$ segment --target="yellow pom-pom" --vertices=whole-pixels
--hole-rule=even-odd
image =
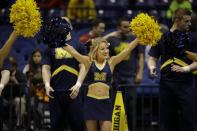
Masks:
[[[130,24],[130,29],[132,30],[133,34],[137,36],[142,44],[146,45],[150,45],[153,46],[157,44],[157,43],[161,38],[162,34],[160,30],[160,27],[156,20],[155,20],[150,16],[149,15],[144,13],[142,13],[138,14],[134,19],[133,18]]]
[[[10,17],[10,22],[13,23],[15,32],[19,35],[21,35],[25,37],[31,37],[35,36],[36,33],[40,30],[41,24],[41,16],[35,1],[33,0],[17,0],[15,4],[13,4],[10,10],[11,10]]]

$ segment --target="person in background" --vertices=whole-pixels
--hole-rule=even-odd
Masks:
[[[167,18],[170,19],[171,19],[173,14],[174,14],[175,10],[179,8],[185,9],[192,10],[192,5],[189,0],[172,0],[172,2],[170,4],[169,8],[166,13]]]
[[[195,94],[194,81],[192,72],[190,72],[193,68],[197,66],[197,63],[190,61],[185,55],[185,50],[192,51],[196,52],[197,50],[196,45],[189,40],[191,36],[188,32],[190,28],[191,24],[191,11],[184,9],[177,9],[174,13],[172,19],[173,24],[169,32],[166,32],[162,37],[158,45],[151,47],[149,54],[150,56],[148,62],[148,66],[150,70],[150,74],[154,79],[157,75],[156,68],[156,62],[161,56],[161,66],[160,71],[161,69],[160,86],[160,127],[162,131],[177,131],[181,130],[188,131],[196,131],[196,101]],[[179,66],[183,69],[179,73],[176,68],[174,68]]]
[[[31,54],[31,55],[29,59],[29,63],[26,65],[25,66],[23,70],[23,73],[27,75],[30,80],[31,77],[31,81],[30,86],[31,84],[30,93],[31,95],[35,95],[36,87],[38,87],[43,84],[42,75],[42,69],[41,71],[42,67],[41,63],[42,59],[42,52],[39,50],[38,49],[34,50]]]
[[[26,101],[24,95],[24,88],[26,80],[26,76],[20,71],[17,69],[18,65],[16,59],[13,57],[9,57],[9,62],[10,66],[11,66],[9,70],[10,70],[10,77],[9,82],[5,89],[3,90],[2,94],[3,98],[5,98],[8,102],[10,98],[10,95],[12,95],[13,104],[15,108],[16,118],[16,128],[22,128],[20,127],[24,126],[22,122],[26,109],[25,111]],[[11,93],[13,94],[10,94]]]
[[[63,47],[66,51],[67,51],[81,63],[85,65],[86,70],[88,79],[86,80],[88,81],[87,86],[88,86],[87,93],[84,100],[84,116],[86,123],[87,131],[96,131],[97,129],[97,122],[98,120],[101,131],[110,131],[111,129],[112,113],[113,103],[111,95],[112,81],[112,75],[114,71],[115,66],[123,60],[139,43],[138,39],[137,38],[129,43],[128,42],[128,46],[117,55],[110,58],[109,55],[109,43],[103,38],[97,37],[99,38],[91,39],[92,43],[90,49],[89,55],[87,56],[82,55],[76,51],[73,47],[67,44],[67,45]]]
[[[129,130],[135,130],[136,120],[135,121],[136,109],[136,91],[137,85],[141,83],[143,75],[144,63],[144,46],[140,45],[138,45],[128,56],[115,67],[113,77],[114,75],[114,87],[120,87],[121,90],[123,90],[124,97],[124,101],[126,106],[126,110],[128,122]],[[117,26],[117,31],[110,33],[103,37],[109,41],[110,45],[109,49],[110,51],[110,55],[113,56],[118,54],[123,50],[128,47],[128,45],[135,37],[131,33],[130,29],[129,28],[130,21],[126,18],[122,18],[118,21]],[[129,85],[129,87],[127,86],[123,86],[125,85]],[[118,89],[114,89],[115,91]]]
[[[30,128],[33,129],[42,127],[41,126],[41,122],[39,118],[41,117],[42,113],[42,109],[38,108],[42,106],[39,106],[41,101],[48,102],[49,100],[48,96],[45,100],[46,91],[45,93],[44,86],[42,76],[42,53],[39,49],[35,49],[30,55],[28,64],[24,66],[23,72],[27,77],[28,81],[27,88],[27,99],[29,103],[27,104],[28,106],[28,112],[31,114],[29,114],[32,119]]]
[[[87,41],[91,41],[89,40],[99,37],[101,37],[102,34],[105,30],[105,23],[101,20],[97,19],[93,21],[92,24],[91,30],[87,33],[80,36],[80,42],[84,44],[85,44],[86,48],[87,46],[87,50],[89,53],[90,47],[92,45],[88,45],[92,42],[87,43],[89,42]]]
[[[98,19],[97,19],[93,21],[92,22],[91,30],[87,33],[85,34],[82,34],[80,37],[80,42],[84,44],[85,44],[91,39],[93,39],[97,37],[101,37],[102,33],[105,31],[105,24],[102,20]]]
[[[68,4],[67,11],[67,17],[73,22],[85,22],[90,21],[96,19],[96,15],[95,4],[93,0],[70,0]]]

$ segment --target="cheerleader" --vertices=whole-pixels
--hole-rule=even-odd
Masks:
[[[97,121],[99,121],[99,123],[101,131],[110,131],[111,129],[112,107],[113,107],[112,102],[112,98],[111,100],[110,94],[112,78],[112,74],[114,69],[116,65],[120,62],[139,44],[139,40],[137,38],[128,45],[128,48],[124,49],[121,53],[116,56],[109,58],[109,44],[105,39],[101,38],[97,38],[92,40],[92,43],[90,49],[89,56],[85,56],[78,53],[72,46],[68,45],[63,48],[70,53],[73,56],[81,63],[83,63],[88,71],[88,90],[84,100],[84,116],[86,123],[87,131],[96,131],[97,127]]]
[[[83,54],[86,53],[84,45],[73,42],[70,34],[72,27],[67,18],[57,18],[53,18],[46,22],[45,21],[44,27],[42,31],[44,43],[51,47],[44,51],[44,56],[42,64],[42,72],[43,80],[45,85],[46,93],[50,98],[49,103],[50,112],[51,126],[51,131],[63,131],[64,127],[65,119],[67,119],[70,125],[71,131],[84,131],[84,125],[82,107],[82,101],[79,94],[80,89],[82,81],[85,77],[85,70],[84,66],[75,60],[69,53],[65,51],[62,47],[68,42],[78,51]]]

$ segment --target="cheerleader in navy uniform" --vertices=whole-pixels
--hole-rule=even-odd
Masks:
[[[71,25],[66,18],[62,18],[56,17],[58,18],[53,18],[48,21],[44,26],[43,32],[44,43],[48,44],[50,48],[45,50],[42,69],[42,74],[45,85],[46,94],[50,97],[49,103],[51,123],[51,131],[64,131],[64,123],[66,118],[70,125],[71,131],[84,131],[83,114],[82,109],[83,109],[80,96],[78,94],[81,86],[82,80],[85,76],[83,74],[85,70],[84,66],[77,61],[66,51],[62,47],[67,43],[71,44],[76,50],[83,54],[86,54],[85,47],[81,44],[73,43],[70,33],[72,29]]]
[[[88,86],[87,93],[84,100],[84,116],[86,123],[87,131],[96,131],[97,129],[97,121],[99,121],[99,123],[101,131],[110,131],[111,129],[112,109],[113,105],[112,104],[112,100],[110,96],[110,93],[112,81],[112,74],[115,66],[119,63],[138,45],[139,41],[137,38],[130,43],[128,47],[128,48],[125,49],[119,54],[110,58],[109,57],[109,44],[105,39],[101,38],[96,38],[91,41],[92,43],[90,49],[89,56],[85,56],[78,53],[72,46],[68,45],[64,47],[65,50],[69,52],[72,56],[76,58],[79,62],[84,64],[86,68],[86,71],[88,71]]]

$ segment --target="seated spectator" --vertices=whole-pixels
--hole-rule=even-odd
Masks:
[[[22,122],[26,110],[25,109],[25,105],[26,101],[24,95],[24,85],[26,81],[26,77],[25,76],[22,72],[17,69],[18,65],[16,59],[13,57],[9,57],[9,62],[11,66],[10,69],[10,77],[9,82],[5,89],[4,89],[2,94],[4,98],[8,101],[9,101],[10,95],[12,95],[14,107],[15,107],[15,111],[17,119],[16,122],[16,127],[21,127],[23,123]],[[12,94],[10,94],[11,92]]]
[[[168,16],[166,17],[170,19],[171,18],[173,13],[174,13],[175,10],[179,8],[192,10],[192,6],[189,0],[173,0],[170,5],[168,10],[167,11],[166,15]]]
[[[67,15],[68,17],[71,21],[84,22],[95,19],[96,17],[96,15],[95,4],[93,0],[70,0],[70,1],[67,8]]]

